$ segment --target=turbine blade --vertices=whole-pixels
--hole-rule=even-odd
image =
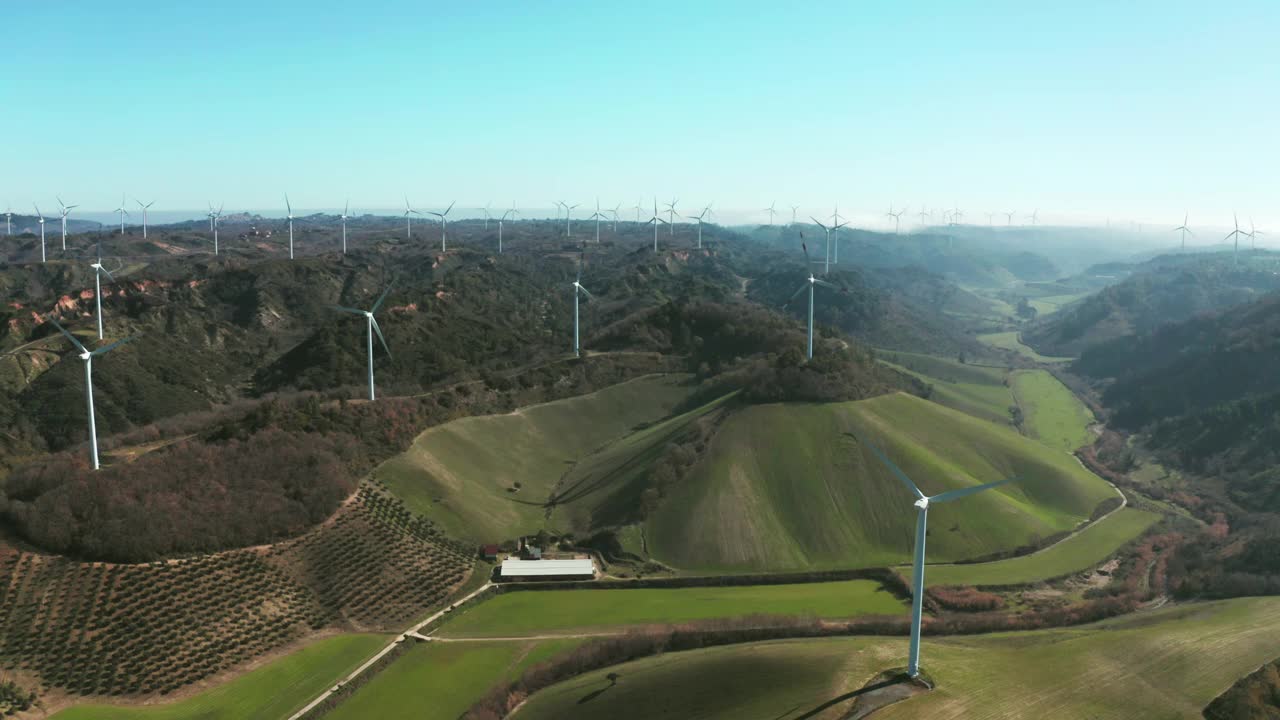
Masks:
[[[801,294],[807,289],[808,289],[809,283],[807,282],[799,288],[793,295],[789,297],[784,306],[788,304]]]
[[[806,263],[806,272],[809,272],[812,264],[812,262],[807,251],[807,245],[802,241],[802,250],[804,254]]]
[[[829,229],[823,223],[817,220],[811,216],[811,220],[816,224],[823,228],[825,230]]]
[[[580,290],[586,295],[593,298],[594,296],[584,287],[579,284],[577,287]]]
[[[355,314],[363,316],[365,314],[364,311],[353,308],[335,305],[330,305],[329,307],[334,310]]]
[[[859,442],[869,447],[881,462],[888,467],[891,471],[918,499],[923,499],[925,496],[903,471],[886,456],[879,448],[872,444],[863,441],[855,435],[849,433]]]
[[[87,352],[86,348],[68,331],[60,324],[54,318],[50,317],[49,321],[55,325],[59,330],[76,348],[82,352]]]
[[[91,352],[91,355],[97,356],[102,355],[121,345],[125,344],[134,340],[134,337],[127,337]]]
[[[824,280],[819,279],[815,279],[815,283],[819,285],[838,290],[842,289],[831,283]]]
[[[1017,480],[1016,476],[999,481],[948,491],[929,498],[930,503],[945,502],[951,501],[989,489],[1009,483]]]
[[[384,291],[378,299],[370,311],[371,313],[375,313],[382,304],[388,295],[394,287],[394,283],[391,283]]]
[[[104,267],[99,264],[99,270],[107,275],[107,276],[112,282],[116,282],[114,276]]]
[[[371,318],[370,319],[372,326],[389,358],[391,353],[379,325],[375,319]]]

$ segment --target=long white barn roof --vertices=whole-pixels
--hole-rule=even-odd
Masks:
[[[504,577],[526,577],[580,575],[589,577],[594,575],[593,561],[589,558],[583,559],[555,560],[531,560],[509,559],[503,561],[500,574]]]

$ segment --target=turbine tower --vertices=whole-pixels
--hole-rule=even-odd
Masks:
[[[773,201],[770,206],[762,209],[769,215],[769,221],[768,225],[772,226],[774,223],[774,216],[776,213],[775,205],[776,207],[776,201]]]
[[[484,230],[487,231],[491,217],[490,210],[489,210],[492,204],[490,200],[482,210],[484,214]]]
[[[566,231],[566,237],[571,237],[571,210],[579,206],[582,203],[578,203],[571,206],[566,203],[561,203],[565,209]]]
[[[1036,226],[1038,218],[1038,209],[1035,209],[1031,215],[1027,216],[1032,222],[1032,227]]]
[[[11,207],[7,206],[6,213],[5,212],[6,220],[6,236],[11,235],[11,222],[12,214]]]
[[[72,209],[78,207],[78,205],[65,205],[58,196],[57,199],[60,207],[61,219],[62,251],[66,251],[67,223],[67,217]]]
[[[1007,221],[1006,225],[1011,226],[1012,219],[1016,212],[1017,211],[1009,211],[1004,213],[1007,217]]]
[[[442,224],[442,253],[447,251],[447,215],[454,205],[456,201],[453,201],[444,212],[437,212],[429,211],[429,214],[439,217]]]
[[[213,238],[214,242],[215,256],[219,255],[218,226],[223,206],[220,204],[218,210],[214,211],[210,203],[210,212],[213,228]]]
[[[412,209],[405,195],[405,201],[406,209],[404,213],[404,216],[406,220],[406,240],[411,240],[411,214],[421,215],[421,213],[416,210]]]
[[[806,354],[806,359],[812,359],[813,353],[814,307],[814,300],[815,286],[822,286],[834,289],[839,289],[833,284],[815,277],[812,271],[812,263],[807,252],[807,246],[802,241],[802,249],[804,253],[808,278],[806,282],[784,303],[784,308],[803,292],[808,291],[807,335]]]
[[[895,224],[895,235],[899,235],[900,225],[900,219],[906,211],[905,207],[897,212],[894,212],[892,202],[889,210],[886,214],[887,217],[893,217]]]
[[[580,283],[583,265],[585,264],[585,251],[581,256],[576,278],[573,284],[574,296],[574,322],[573,349],[575,357],[580,357],[579,312],[579,293],[585,294],[589,298],[593,297]]]
[[[597,245],[600,241],[600,221],[606,217],[601,213],[598,198],[596,199],[596,212],[588,219],[595,219],[595,239]]]
[[[126,198],[122,193],[122,203],[114,212],[119,213],[120,217],[121,234],[123,238],[125,231],[124,217],[130,215],[124,207]]]
[[[668,222],[662,219],[658,214],[657,201],[655,196],[653,216],[648,222],[648,224],[652,224],[654,228],[654,240],[653,249],[656,254],[658,251],[658,229],[659,223],[665,224]]]
[[[144,204],[139,200],[135,199],[135,201],[140,207],[142,212],[143,226],[142,224],[144,241],[147,237],[148,231],[148,209],[153,205],[155,201]]]
[[[98,340],[102,340],[104,336],[101,297],[102,296],[100,278],[104,272],[113,283],[115,279],[110,272],[106,270],[102,264],[100,240],[96,243],[97,249],[97,261],[91,265],[95,273],[95,296]]]
[[[612,230],[616,235],[617,229],[617,224],[619,220],[619,212],[621,208],[621,201],[613,209],[609,211],[612,215]]]
[[[825,230],[826,236],[826,253],[824,261],[824,274],[828,274],[831,261],[831,235],[832,231],[845,227],[845,223],[837,224],[829,227],[811,216],[811,220]]]
[[[92,361],[95,356],[100,356],[125,343],[130,342],[132,338],[123,339],[92,351],[87,350],[77,339],[55,320],[50,316],[50,320],[75,347],[79,351],[78,358],[84,362],[86,385],[88,420],[92,462],[94,471],[99,469],[99,462],[93,401],[92,376]]]
[[[789,207],[791,207],[792,211],[792,219],[791,223],[792,225],[796,224],[796,217],[799,205],[793,205]]]
[[[498,220],[498,251],[500,255],[503,251],[503,230],[504,222],[509,215],[519,214],[518,212],[514,207],[511,209],[506,211]]]
[[[1185,244],[1187,234],[1190,233],[1194,238],[1194,234],[1187,225],[1189,217],[1189,213],[1184,213],[1184,221],[1182,225],[1174,229],[1175,232],[1181,232],[1181,249],[1185,251],[1186,243]]]
[[[373,359],[373,338],[375,331],[389,358],[391,354],[374,315],[385,300],[392,288],[388,286],[369,311],[354,308],[332,305],[332,309],[342,312],[364,316],[367,324],[367,348],[369,400],[373,402],[376,398],[374,380]]]
[[[43,264],[46,260],[45,233],[45,223],[46,221],[39,209],[38,206],[33,204],[36,210],[39,226],[40,224],[41,252],[41,261]]]
[[[345,203],[343,213],[339,216],[342,224],[342,253],[345,255],[347,251],[347,221],[349,218],[349,198]]]
[[[293,223],[294,217],[292,214],[291,205],[287,193],[285,195],[287,210],[287,217],[289,228],[289,258],[294,260],[294,227]],[[214,226],[216,231],[216,218],[215,220]]]
[[[1016,477],[944,492],[934,496],[925,496],[913,481],[876,446],[863,442],[855,436],[856,440],[870,448],[876,456],[908,489],[915,497],[914,504],[917,510],[916,536],[914,554],[911,625],[909,650],[908,675],[913,678],[919,676],[919,654],[925,562],[925,546],[927,534],[927,517],[929,506],[934,503],[949,502],[1014,481]]]
[[[689,219],[697,222],[697,249],[702,249],[702,228],[705,218],[711,209],[710,204],[704,208],[700,214],[691,216],[684,216]]]
[[[636,211],[636,223],[641,223],[642,201],[638,201],[637,205],[633,207]]]
[[[672,202],[667,203],[667,210],[669,214],[668,222],[669,228],[669,236],[674,237],[674,223],[675,207],[677,203],[677,199],[673,196]]]
[[[1238,243],[1240,236],[1245,234],[1240,230],[1238,220],[1238,215],[1233,214],[1235,229],[1224,238],[1224,241],[1234,239],[1233,264],[1238,265]]]
[[[1251,246],[1252,250],[1256,251],[1256,235],[1267,234],[1255,228],[1252,218],[1250,218],[1250,231],[1248,235],[1251,239]]]

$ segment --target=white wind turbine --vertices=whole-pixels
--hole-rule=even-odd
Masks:
[[[375,331],[388,356],[392,355],[374,315],[388,295],[392,288],[388,286],[369,311],[336,305],[332,305],[331,308],[340,311],[365,317],[367,326],[367,348],[369,400],[373,402],[376,398],[374,380],[373,357],[373,338]]]
[[[1261,230],[1255,228],[1252,218],[1250,218],[1250,231],[1248,235],[1251,239],[1251,246],[1252,250],[1256,251],[1256,235],[1267,234]]]
[[[519,212],[513,207],[505,212],[498,220],[498,251],[500,255],[503,251],[503,230],[504,222],[509,215],[513,216]]]
[[[580,203],[569,206],[567,203],[562,203],[565,210],[566,230],[566,237],[571,237],[571,210],[580,206]]]
[[[7,205],[6,214],[6,236],[11,235],[11,222],[12,214],[11,207]]]
[[[828,273],[831,260],[831,235],[832,231],[845,227],[846,223],[835,224],[829,227],[811,216],[811,220],[825,231],[826,235],[826,252],[824,262],[824,274]]]
[[[291,205],[287,193],[285,195],[287,210],[287,217],[289,229],[289,258],[294,260],[294,217],[292,214]],[[214,225],[216,231],[216,218]]]
[[[907,675],[913,678],[919,676],[919,652],[924,588],[925,548],[927,533],[927,517],[929,506],[934,503],[952,501],[1014,481],[1016,477],[944,492],[934,496],[927,496],[876,446],[864,442],[854,436],[856,440],[870,448],[877,457],[908,489],[916,498],[914,504],[917,509],[916,538],[914,552],[911,625]]]
[[[219,245],[218,226],[223,206],[220,204],[218,210],[214,211],[210,203],[210,216],[213,229],[213,238],[215,253],[216,257],[219,253]]]
[[[1007,226],[1011,226],[1012,219],[1016,212],[1017,211],[1009,211],[1004,213],[1007,217]]]
[[[75,347],[79,351],[78,358],[84,362],[86,385],[86,393],[89,431],[93,469],[99,469],[99,462],[93,400],[92,375],[92,361],[95,356],[103,355],[126,342],[130,342],[133,338],[125,338],[92,351],[87,350],[77,339],[55,320],[50,316],[50,320]]]
[[[38,206],[33,204],[36,210],[39,226],[40,224],[41,248],[41,260],[43,264],[46,260],[45,231],[45,223],[46,221],[39,209]]]
[[[791,207],[792,211],[792,219],[791,223],[792,225],[796,224],[796,218],[799,205],[793,205],[789,207]]]
[[[57,200],[60,206],[61,220],[62,251],[66,251],[67,223],[67,217],[72,209],[78,207],[78,205],[65,205],[58,196]]]
[[[1224,238],[1224,241],[1234,239],[1233,264],[1238,264],[1238,249],[1239,239],[1241,235],[1247,235],[1240,230],[1237,214],[1233,213],[1235,229]]]
[[[429,214],[439,217],[442,225],[442,252],[447,252],[447,215],[454,205],[456,201],[453,201],[444,212],[437,212],[429,211]]]
[[[125,226],[124,217],[130,215],[124,207],[126,199],[122,193],[122,203],[114,212],[119,213],[120,217],[121,236],[125,235]]]
[[[919,217],[921,226],[923,226],[926,224],[926,220],[932,217],[931,213],[922,205],[922,208],[920,212],[915,215]]]
[[[684,216],[688,219],[695,221],[697,224],[697,249],[702,249],[702,227],[707,215],[712,210],[709,204],[698,215],[690,216]]]
[[[1194,238],[1194,234],[1187,225],[1187,222],[1189,218],[1189,213],[1184,213],[1184,221],[1182,225],[1174,229],[1175,232],[1181,232],[1181,249],[1185,251],[1186,243],[1186,237],[1189,232]]]
[[[563,201],[556,200],[558,201],[553,201],[556,207],[556,214],[554,219],[558,222],[560,209],[566,205]]]
[[[411,241],[411,215],[413,214],[422,215],[419,211],[412,209],[405,195],[405,201],[406,209],[403,215],[406,221],[406,239]]]
[[[490,200],[482,210],[484,214],[484,230],[487,231],[491,217],[490,208],[492,203]]]
[[[144,204],[135,198],[135,202],[140,206],[142,214],[142,224],[144,241],[147,237],[148,231],[148,211],[155,201]]]
[[[674,237],[674,225],[675,207],[678,201],[674,196],[672,201],[667,204],[667,210],[669,214],[668,222],[669,228],[669,236]]]
[[[344,206],[344,210],[340,217],[342,225],[342,253],[345,255],[347,251],[347,221],[350,217],[349,214],[349,200],[347,200]]]
[[[784,308],[803,292],[808,291],[807,334],[806,359],[812,359],[813,353],[814,307],[814,300],[815,286],[822,286],[837,290],[841,290],[837,286],[815,277],[812,270],[812,263],[807,252],[807,247],[802,240],[802,249],[804,253],[808,279],[784,304]]]
[[[582,272],[582,268],[585,263],[585,251],[581,256],[576,278],[573,284],[574,298],[574,323],[573,350],[576,357],[581,357],[580,347],[579,322],[579,293],[585,294],[589,298],[594,297],[580,283]]]
[[[619,220],[619,212],[621,208],[621,201],[613,209],[609,210],[612,216],[612,232],[617,233],[617,224]]]
[[[1031,221],[1033,227],[1036,226],[1038,219],[1038,209],[1035,209],[1031,215],[1027,216]]]
[[[104,336],[102,307],[101,300],[102,295],[100,277],[104,272],[113,283],[116,279],[109,273],[102,264],[100,240],[96,242],[97,252],[97,261],[91,265],[95,272],[95,294],[97,329],[98,340],[102,340]]]
[[[668,222],[662,219],[658,214],[657,202],[655,196],[654,205],[654,213],[652,218],[648,222],[648,224],[652,224],[654,229],[654,242],[653,249],[656,254],[658,251],[658,231],[659,223],[665,224]]]
[[[605,218],[600,209],[598,197],[596,200],[596,211],[589,219],[595,219],[595,239],[597,245],[600,241],[600,223]]]
[[[776,200],[770,204],[772,205],[762,209],[769,215],[769,221],[768,223],[771,227],[774,223],[774,216],[776,213],[775,205],[776,207]]]
[[[638,201],[637,205],[633,207],[636,211],[636,222],[639,223],[641,222],[641,213],[643,208],[642,205],[642,201]]]

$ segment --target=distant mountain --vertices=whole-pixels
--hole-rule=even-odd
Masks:
[[[1270,256],[1261,256],[1262,261],[1235,268],[1229,256],[1218,254],[1161,256],[1133,267],[1132,275],[1035,323],[1022,332],[1023,341],[1042,354],[1052,356],[1077,356],[1090,347],[1132,334],[1147,335],[1165,324],[1190,318],[1196,314],[1241,305],[1280,288],[1280,275],[1270,263]]]

